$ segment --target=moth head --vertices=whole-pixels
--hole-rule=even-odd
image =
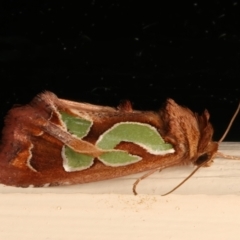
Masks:
[[[201,116],[197,116],[198,121],[200,130],[201,130],[201,137],[199,142],[198,151],[198,156],[194,162],[195,165],[201,166],[201,165],[205,166],[209,166],[213,162],[213,158],[216,156],[222,157],[227,159],[231,159],[240,160],[240,158],[235,156],[227,155],[217,151],[218,150],[218,146],[224,139],[231,127],[234,121],[240,110],[240,102],[227,128],[220,140],[216,142],[211,141],[212,137],[213,131],[212,127],[210,123],[208,123],[209,115],[207,111],[205,110],[204,114]]]
[[[218,147],[218,143],[212,141],[213,131],[213,127],[209,121],[210,115],[206,109],[201,115],[192,112],[192,111],[185,107],[180,106],[171,99],[167,99],[166,109],[163,113],[164,122],[167,122],[168,136],[172,136],[170,137],[173,138],[173,142],[171,139],[166,139],[171,143],[177,148],[177,151],[182,151],[184,154],[182,161],[186,163],[192,162],[194,164],[199,165],[202,161],[206,160],[210,160],[217,151]]]
[[[206,109],[202,115],[195,114],[198,123],[200,135],[197,152],[197,156],[195,162],[194,160],[194,165],[200,166],[203,162],[207,162],[205,166],[210,166],[213,161],[214,156],[216,153],[218,149],[218,145],[220,145],[216,142],[212,141],[213,133],[213,128],[209,121],[210,116],[207,110]]]
[[[197,153],[192,160],[193,164],[197,165],[197,168],[188,175],[190,176],[187,177],[179,184],[170,191],[161,196],[165,196],[171,193],[181,186],[184,183],[192,176],[197,172],[200,167],[205,166],[210,166],[215,156],[221,157],[229,159],[240,160],[240,157],[237,157],[229,155],[224,154],[220,152],[218,152],[218,147],[219,145],[223,140],[231,127],[232,124],[237,115],[240,110],[240,102],[238,106],[238,107],[229,124],[225,132],[221,138],[218,142],[213,142],[212,140],[213,130],[212,126],[209,122],[209,114],[207,110],[206,109],[202,115],[195,114],[195,118],[197,119],[198,127],[198,128],[200,135],[196,135],[198,136],[198,142]]]
[[[198,166],[204,163],[204,162],[207,163],[202,166],[210,166],[213,162],[214,157],[217,152],[218,148],[218,143],[216,142],[209,142],[208,146],[204,150],[203,152],[199,153],[195,161],[194,160],[194,165],[196,165]]]

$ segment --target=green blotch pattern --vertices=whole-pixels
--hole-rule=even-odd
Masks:
[[[94,158],[91,156],[84,154],[78,153],[73,150],[70,148],[66,146],[65,147],[64,151],[67,161],[67,165],[72,169],[77,169],[81,170],[89,168],[93,163]]]
[[[79,118],[80,117],[75,117],[65,112],[60,112],[63,123],[64,122],[67,128],[70,133],[75,135],[79,138],[82,138],[87,135],[92,125],[92,122],[85,119]]]
[[[171,149],[173,148],[171,144],[166,144],[160,135],[156,130],[155,128],[148,124],[144,124],[128,122],[124,122],[115,125],[110,129],[103,133],[101,137],[97,142],[97,146],[102,149],[113,149],[122,141],[132,142],[139,145],[147,150],[155,152],[158,152]]]
[[[129,154],[128,152],[119,150],[112,150],[114,151],[104,153],[99,157],[100,161],[101,161],[106,165],[115,167],[119,166],[123,166],[137,162],[141,160],[142,158],[138,156]]]
[[[134,143],[139,145],[144,148],[151,153],[158,154],[158,152],[165,151],[173,148],[171,144],[165,143],[161,136],[155,128],[148,124],[139,123],[135,122],[123,122],[114,125],[114,126],[101,135],[96,144],[99,148],[107,151],[102,154],[99,158],[99,160],[108,166],[113,166],[113,167],[129,165],[139,161],[142,159],[140,156],[133,155],[125,151],[119,150],[114,149],[120,142],[125,141]],[[93,163],[94,159],[95,158],[89,155],[76,152],[72,149],[65,145],[63,151],[65,161],[68,171],[76,171],[85,169],[89,168]],[[71,115],[65,112],[61,112],[61,117],[69,132],[74,135],[81,139],[87,135],[91,128],[92,122],[88,120]]]

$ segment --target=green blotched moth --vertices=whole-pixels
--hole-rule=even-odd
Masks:
[[[209,114],[206,110],[201,116],[177,104],[171,99],[167,100],[165,106],[157,112],[149,111],[139,111],[133,110],[129,102],[122,104],[117,108],[107,107],[75,102],[57,98],[52,92],[46,92],[36,96],[29,105],[11,108],[6,118],[0,150],[0,183],[13,186],[25,187],[29,186],[64,185],[91,182],[114,178],[144,171],[160,169],[177,165],[188,164],[201,165],[211,160],[217,153],[218,143],[212,141],[213,128],[209,122]]]

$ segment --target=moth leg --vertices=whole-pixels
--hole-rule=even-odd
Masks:
[[[145,174],[143,175],[134,182],[132,190],[133,190],[134,195],[138,195],[137,194],[136,188],[139,182],[144,179],[151,175],[157,171],[161,171],[162,169],[162,167],[158,167],[158,168],[153,169]]]
[[[236,160],[240,160],[240,157],[236,156],[228,155],[221,152],[217,152],[216,158],[217,157],[219,157],[227,159]]]

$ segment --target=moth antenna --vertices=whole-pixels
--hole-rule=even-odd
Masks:
[[[240,101],[238,105],[238,106],[229,124],[223,135],[219,141],[218,140],[218,144],[219,144],[223,141],[230,129],[235,119],[239,112],[240,108]]]
[[[137,195],[136,186],[137,188],[138,183],[142,180],[146,178],[154,173],[159,170],[161,171],[162,168],[154,168],[156,169],[151,169],[153,170],[149,171],[145,174],[139,178],[134,182],[132,192],[133,190],[134,195]]]
[[[182,185],[196,173],[200,168],[208,162],[210,162],[214,156],[212,158],[207,161],[205,161],[198,166],[197,167],[197,168],[190,173],[186,178],[175,187],[173,189],[166,193],[160,196],[165,196],[173,192],[177,189]]]
[[[240,108],[240,102],[229,124],[225,132],[221,138],[218,142],[219,145],[222,141],[223,141],[230,129],[235,119],[239,112]],[[240,160],[240,157],[237,157],[229,155],[224,154],[220,152],[217,152],[217,156],[227,159],[238,160]]]

